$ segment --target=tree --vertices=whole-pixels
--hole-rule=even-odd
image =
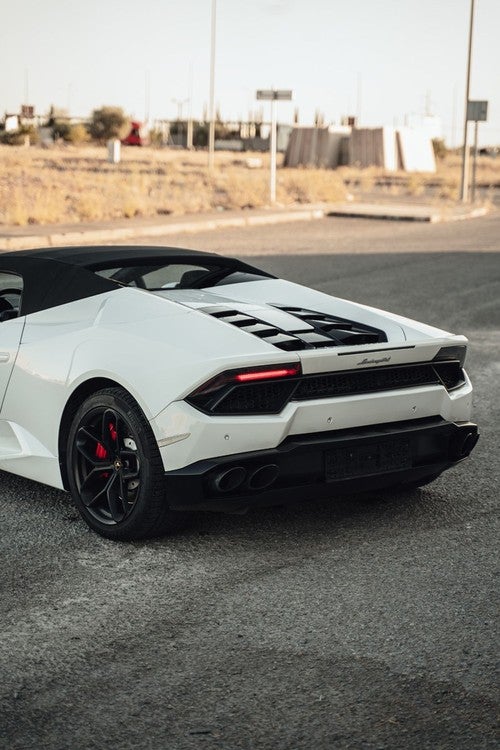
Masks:
[[[93,111],[89,127],[89,131],[92,138],[99,141],[106,141],[110,139],[124,137],[127,133],[130,123],[123,111],[120,107],[105,106]]]

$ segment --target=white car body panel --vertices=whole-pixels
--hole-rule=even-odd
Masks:
[[[449,421],[466,421],[470,419],[472,403],[472,387],[468,381],[459,391],[449,395],[443,387],[425,387],[380,393],[309,401],[305,403],[289,403],[280,415],[239,418],[208,416],[200,413],[184,401],[174,402],[155,419],[159,441],[166,438],[189,434],[189,438],[160,449],[166,470],[178,469],[200,460],[222,455],[274,448],[289,436],[323,432],[328,433],[338,430],[434,416],[438,415]]]
[[[7,322],[10,324],[3,330],[0,339],[0,409],[4,398],[9,381],[16,358],[23,331],[25,320],[24,318],[18,318]]]
[[[463,386],[449,393],[443,386],[409,388],[384,392],[288,403],[281,413],[258,416],[215,416],[204,414],[183,399],[217,374],[236,368],[300,362],[304,375],[362,369],[387,364],[429,362],[443,346],[466,345],[467,339],[435,328],[281,280],[268,279],[199,290],[167,290],[154,293],[126,286],[0,323],[0,398],[4,398],[0,412],[0,468],[60,488],[64,487],[59,464],[59,432],[62,414],[71,395],[86,381],[99,377],[119,384],[135,398],[151,425],[160,448],[165,470],[179,469],[203,459],[277,447],[289,435],[304,435],[433,416],[456,422],[470,419],[472,387],[467,377]],[[389,339],[383,343],[286,352],[259,338],[201,312],[202,308],[223,303],[285,329],[293,317],[268,303],[295,305],[352,320],[383,330]]]

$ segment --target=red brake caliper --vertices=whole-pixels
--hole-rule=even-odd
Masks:
[[[102,460],[106,458],[107,456],[107,451],[103,445],[99,442],[97,442],[95,452],[95,454],[97,458]],[[104,472],[100,475],[103,479],[107,479],[109,475],[109,473],[108,472]]]
[[[101,442],[97,442],[95,452],[96,457],[101,460],[107,459],[107,450]],[[116,441],[117,437],[117,432],[112,422],[108,424],[110,434],[113,441]],[[106,472],[101,475],[103,478],[107,478],[110,475]]]
[[[107,456],[107,452],[104,446],[99,442],[98,442],[96,446],[95,454],[98,459],[105,459]]]

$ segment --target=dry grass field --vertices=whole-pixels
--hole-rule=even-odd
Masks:
[[[442,160],[437,160],[437,170],[436,174],[424,173],[407,173],[401,172],[389,173],[380,168],[374,167],[362,169],[351,167],[342,167],[336,171],[349,189],[364,191],[369,191],[377,187],[396,196],[424,196],[436,201],[458,201],[462,162],[460,155],[451,154]],[[477,187],[487,194],[487,199],[491,199],[494,191],[500,189],[500,158],[479,157],[477,161]]]
[[[139,216],[153,216],[172,213],[183,214],[222,209],[266,206],[269,194],[268,155],[217,153],[213,175],[207,174],[207,153],[141,148],[122,148],[122,159],[120,164],[107,163],[107,149],[97,147],[25,148],[2,146],[0,150],[0,223],[17,225],[88,221]],[[284,205],[317,202],[333,202],[345,199],[347,191],[337,173],[321,170],[280,170],[277,188],[277,200]],[[262,168],[249,168],[246,160],[258,157],[262,162]]]
[[[212,175],[208,174],[206,152],[190,152],[168,149],[122,148],[122,159],[120,164],[108,164],[106,148],[67,146],[49,148],[0,146],[0,225],[19,225],[94,221],[128,217],[194,213],[213,210],[262,207],[268,204],[268,154],[216,153],[216,166]],[[435,199],[456,199],[460,174],[460,157],[449,157],[445,163],[440,163],[438,175],[385,175],[382,170],[374,168],[362,170],[346,167],[334,171],[308,168],[278,169],[277,200],[283,206],[322,202],[329,203],[346,200],[348,191],[369,189],[381,185],[395,195],[421,195],[432,184]],[[484,186],[500,187],[500,160],[479,159],[478,182]],[[254,159],[261,159],[261,167],[251,168]]]

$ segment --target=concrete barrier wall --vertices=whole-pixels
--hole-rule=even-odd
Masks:
[[[434,172],[436,168],[431,140],[423,130],[404,128],[397,130],[389,127],[373,128],[355,128],[351,130],[337,131],[327,128],[311,128],[295,128],[291,135],[285,155],[284,166],[291,167],[304,166],[334,168],[344,164],[348,164],[362,168],[374,166],[389,171],[397,170]]]
[[[338,132],[332,131],[328,128],[303,127],[294,129],[291,134],[285,156],[284,165],[290,167],[304,166],[334,168],[346,162],[345,156],[346,152],[345,143],[348,133],[344,131]]]

